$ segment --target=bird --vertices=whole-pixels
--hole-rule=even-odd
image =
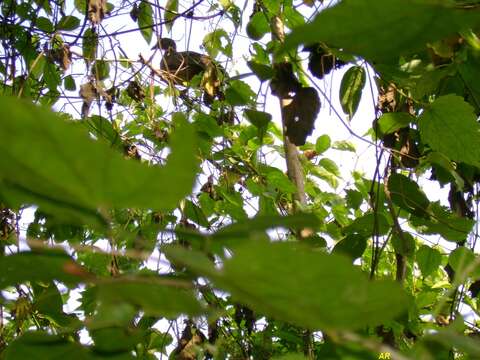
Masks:
[[[207,70],[208,67],[214,63],[208,55],[202,54],[192,51],[177,52],[176,44],[175,41],[169,38],[160,38],[157,45],[153,48],[158,48],[163,49],[164,53],[160,63],[160,68],[162,72],[162,77],[166,80],[176,85],[184,85],[192,80],[197,75]]]
[[[220,89],[222,83],[225,78],[225,72],[224,68],[212,60],[210,56],[192,51],[177,52],[175,40],[168,38],[159,38],[157,45],[153,47],[163,49],[163,55],[160,65],[161,75],[164,80],[173,85],[179,85],[186,86],[196,75],[202,75],[200,85],[204,90],[203,100],[205,104],[211,104],[215,98],[223,98],[223,94]]]

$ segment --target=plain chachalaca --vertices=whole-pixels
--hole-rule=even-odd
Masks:
[[[160,66],[163,79],[171,84],[186,86],[196,75],[203,74],[201,81],[201,85],[205,91],[203,99],[206,104],[211,104],[215,97],[223,98],[223,94],[220,90],[220,86],[225,75],[224,69],[210,58],[208,55],[202,54],[192,51],[177,52],[175,41],[169,38],[160,38],[155,48],[161,48],[164,52]]]
[[[213,64],[212,60],[209,56],[192,51],[177,52],[175,41],[169,38],[160,38],[155,48],[161,48],[164,52],[160,65],[160,66],[164,79],[178,85],[184,85],[190,81],[195,76],[205,71],[209,66]]]

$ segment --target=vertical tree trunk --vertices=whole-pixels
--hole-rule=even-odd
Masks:
[[[295,186],[296,190],[293,199],[292,212],[297,212],[297,205],[306,205],[306,199],[303,170],[299,159],[297,146],[289,140],[286,130],[286,122],[287,106],[291,103],[292,99],[284,92],[278,92],[277,96],[279,99],[281,110],[283,137],[285,156],[288,176]],[[285,36],[284,29],[284,25],[279,16],[273,16],[271,24],[272,38],[277,40],[283,43]],[[303,351],[305,356],[310,359],[314,359],[313,342],[313,336],[310,330],[305,329],[303,332]],[[277,64],[287,63],[289,61],[283,57],[279,59],[274,59],[274,65]]]

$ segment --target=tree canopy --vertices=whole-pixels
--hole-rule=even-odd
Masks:
[[[477,245],[480,184],[480,2],[465,0],[281,0],[114,1],[98,0],[4,0],[0,6],[0,359],[321,359],[480,359],[480,258]]]

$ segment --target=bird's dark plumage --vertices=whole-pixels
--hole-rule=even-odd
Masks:
[[[207,68],[212,62],[211,58],[207,55],[202,54],[192,51],[177,52],[175,43],[172,39],[166,38],[161,38],[158,43],[158,47],[165,51],[161,61],[160,67],[166,80],[176,84],[183,84],[190,81],[195,76],[206,70]]]

